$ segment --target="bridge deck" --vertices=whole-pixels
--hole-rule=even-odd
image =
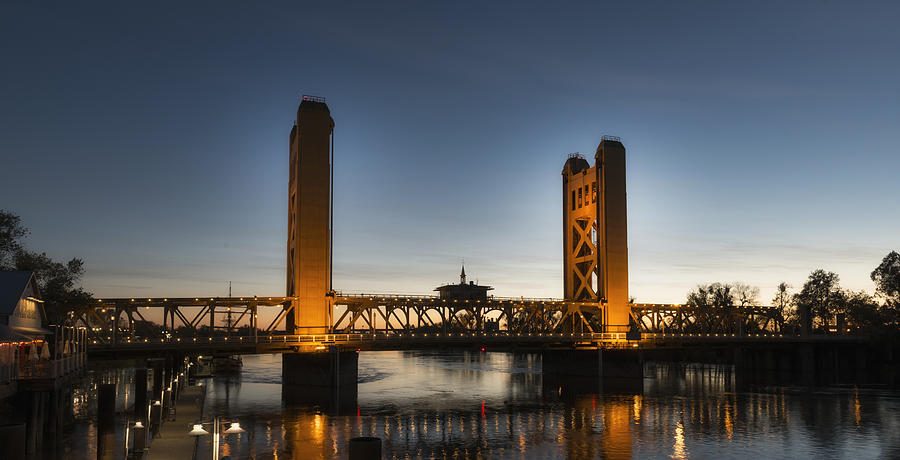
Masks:
[[[366,351],[381,350],[455,348],[485,348],[492,351],[509,350],[536,350],[550,348],[650,348],[692,346],[707,346],[711,347],[742,344],[754,344],[844,342],[858,341],[863,339],[853,336],[818,336],[804,337],[775,334],[755,334],[739,336],[734,334],[642,334],[640,340],[628,340],[625,333],[538,333],[519,335],[503,333],[397,333],[372,333],[289,335],[256,337],[222,337],[184,340],[178,339],[152,341],[148,339],[137,341],[126,341],[114,344],[99,342],[90,346],[90,353],[96,355],[140,355],[170,353],[201,354],[223,353],[234,354],[246,354],[317,351],[336,346],[341,349]]]

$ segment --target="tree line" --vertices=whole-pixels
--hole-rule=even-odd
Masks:
[[[900,334],[900,253],[891,250],[869,275],[875,286],[875,294],[841,288],[839,277],[836,273],[818,269],[811,272],[799,291],[792,291],[792,286],[785,282],[778,283],[772,305],[781,312],[786,330],[800,331],[806,325],[811,331],[822,332],[844,328],[872,334]],[[697,307],[725,307],[759,305],[759,289],[739,282],[731,283],[716,282],[699,285],[687,293],[686,304]]]

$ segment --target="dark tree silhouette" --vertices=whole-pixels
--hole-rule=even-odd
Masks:
[[[695,290],[690,291],[687,296],[686,303],[688,305],[700,307],[729,307],[735,305],[735,298],[734,287],[732,284],[716,282],[705,285],[698,285]],[[754,289],[744,285],[740,285],[749,289]],[[757,294],[758,296],[758,289],[756,289]]]
[[[794,295],[794,301],[800,311],[805,311],[809,313],[811,319],[818,318],[821,326],[827,328],[830,319],[841,310],[844,302],[844,294],[839,285],[839,278],[837,274],[819,269],[812,272],[799,293]]]
[[[892,251],[886,255],[881,263],[871,274],[871,279],[876,283],[876,293],[883,298],[885,302],[895,304],[900,303],[900,255],[896,251]]]
[[[8,212],[4,210],[0,210],[0,270],[11,270],[15,268],[15,257],[18,252],[22,250],[22,239],[29,233],[28,229],[22,226],[20,217]]]
[[[884,319],[876,301],[871,295],[863,291],[856,292],[852,291],[845,291],[843,295],[843,303],[838,313],[844,314],[849,325],[856,329],[867,332],[874,332],[884,327]]]
[[[871,279],[876,283],[876,294],[884,301],[881,307],[882,319],[883,323],[896,333],[900,326],[900,255],[896,251],[892,251],[886,255],[881,263],[871,274]]]
[[[776,294],[772,301],[773,305],[780,310],[786,326],[796,327],[799,321],[796,310],[796,306],[794,302],[793,296],[789,291],[792,287],[785,282],[781,282],[776,287]]]

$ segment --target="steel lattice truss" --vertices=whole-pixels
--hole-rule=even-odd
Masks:
[[[698,333],[749,334],[765,332],[772,333],[782,333],[783,319],[781,312],[778,308],[767,306],[700,306],[661,304],[632,304],[631,313],[632,322],[641,332],[656,333],[671,333],[694,334]]]
[[[484,300],[451,300],[430,296],[416,296],[361,294],[347,295],[339,294],[334,297],[331,333],[348,333],[471,332],[480,333],[503,332],[507,334],[626,332],[622,331],[605,331],[600,323],[601,306],[596,303],[555,299],[491,298]],[[284,325],[294,305],[292,297],[105,299],[76,310],[70,317],[70,324],[86,327],[90,341],[101,344],[140,342],[163,342],[241,336],[249,339],[285,335]],[[783,321],[778,308],[758,306],[708,307],[665,304],[631,304],[632,330],[648,333],[680,334],[715,333],[730,334],[781,333]],[[259,312],[269,310],[264,324],[258,324]]]
[[[571,257],[572,265],[569,269],[573,280],[573,286],[574,298],[581,299],[596,299],[598,296],[596,283],[597,269],[597,222],[596,218],[580,217],[575,219],[575,223],[572,227],[572,240]]]
[[[441,299],[434,296],[358,295],[338,295],[335,300],[335,319],[333,326],[335,332],[367,331],[372,332],[426,330],[437,332],[449,332],[502,330],[519,333],[538,332],[601,332],[599,309],[594,303],[554,299],[492,298],[485,300],[459,300]]]

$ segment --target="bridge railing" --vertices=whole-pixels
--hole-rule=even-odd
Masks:
[[[103,349],[135,347],[154,347],[170,345],[199,346],[229,346],[233,347],[263,345],[326,344],[339,344],[369,342],[433,341],[438,342],[469,342],[476,341],[501,342],[551,342],[555,341],[570,342],[574,341],[620,343],[628,343],[627,333],[558,333],[548,332],[518,333],[505,331],[489,332],[429,332],[383,331],[379,332],[334,333],[323,334],[275,335],[213,337],[192,337],[188,338],[176,337],[153,339],[148,338],[135,340],[125,339],[115,343],[93,340],[89,346],[93,349]]]
[[[570,333],[548,332],[518,333],[505,331],[491,332],[403,332],[384,331],[380,332],[367,332],[255,336],[203,337],[184,338],[125,340],[117,343],[97,342],[90,345],[92,350],[101,350],[137,348],[182,347],[190,348],[194,346],[239,349],[243,347],[250,349],[259,346],[304,346],[355,345],[369,343],[397,344],[412,343],[463,343],[467,344],[530,343],[558,343],[598,345],[608,348],[627,347],[685,342],[694,343],[723,343],[739,341],[795,340],[796,336],[772,332],[763,332],[748,334],[722,333],[643,333],[638,336],[627,333]]]
[[[438,302],[442,300],[439,296],[435,295],[409,294],[390,294],[372,293],[335,291],[336,298],[342,298],[368,300],[399,301],[433,301]],[[514,297],[513,297],[488,296],[485,300],[487,302],[495,302],[499,301],[506,302],[522,302],[537,303],[541,302],[548,303],[563,303],[568,301],[563,299],[555,298]],[[570,301],[568,302],[583,303],[579,301]]]

